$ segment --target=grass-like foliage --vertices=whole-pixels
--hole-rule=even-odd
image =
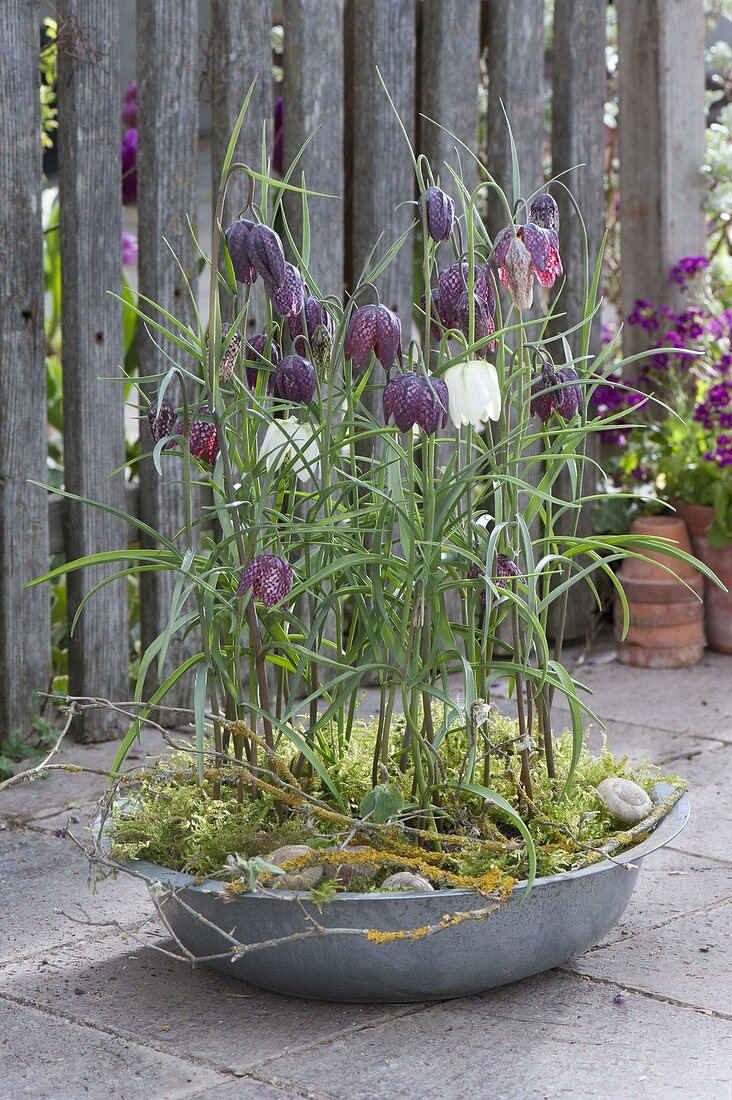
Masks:
[[[303,829],[280,766],[333,813],[375,822],[392,816],[432,860],[470,827],[495,857],[512,845],[514,872],[533,876],[539,842],[543,867],[561,868],[572,853],[548,857],[542,818],[564,823],[596,803],[576,781],[606,774],[608,763],[582,760],[584,725],[593,716],[584,692],[561,663],[563,613],[571,587],[606,577],[626,605],[613,568],[624,555],[642,556],[659,544],[650,537],[579,535],[579,510],[598,498],[596,467],[586,456],[586,443],[600,423],[588,418],[589,396],[608,370],[609,348],[593,361],[589,335],[599,304],[600,258],[584,257],[584,304],[578,316],[561,318],[561,294],[552,301],[553,327],[528,306],[538,282],[562,289],[554,202],[548,195],[520,196],[518,166],[510,199],[481,167],[481,181],[471,192],[454,171],[440,192],[426,159],[412,155],[420,198],[410,230],[394,243],[379,241],[357,283],[344,298],[317,284],[309,270],[309,202],[325,200],[292,183],[298,160],[282,182],[232,159],[245,104],[222,171],[211,257],[209,318],[201,317],[192,291],[193,327],[142,297],[132,307],[153,338],[165,341],[170,368],[140,386],[143,418],[155,382],[152,459],[162,478],[172,476],[186,503],[186,526],[171,538],[132,518],[149,548],[130,547],[69,563],[53,575],[99,562],[119,565],[106,583],[132,569],[172,571],[177,577],[168,626],[148,648],[140,664],[136,698],[153,708],[182,677],[194,678],[195,740],[192,767],[156,802],[152,779],[140,817],[160,822],[145,848],[134,848],[135,823],[126,824],[119,843],[204,872],[219,868],[225,853],[259,853],[273,829],[281,839],[299,837]],[[400,249],[412,247],[421,240],[423,297],[401,321],[378,303],[379,280]],[[509,780],[490,702],[496,682],[508,679],[516,709]],[[227,187],[240,172],[250,181],[249,201],[236,228],[221,224]],[[487,187],[500,196],[507,229],[493,242],[479,214],[478,201]],[[193,634],[196,650],[153,691],[148,685],[165,667],[172,637]],[[253,272],[265,283],[267,317],[256,344],[247,328]],[[368,684],[378,685],[379,711],[366,736],[354,720],[359,696]],[[286,191],[300,197],[303,233],[295,240],[282,205]],[[557,699],[571,713],[571,733],[558,744],[552,730],[552,705]],[[119,769],[148,711],[143,710],[122,744],[115,766]],[[583,834],[600,840],[607,821],[590,819]],[[279,228],[293,262],[286,269],[279,239],[260,227]],[[550,642],[548,624],[553,608],[557,636]],[[283,368],[280,349],[298,358]]]

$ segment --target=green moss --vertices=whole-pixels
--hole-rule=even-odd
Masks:
[[[245,859],[268,853],[283,844],[308,843],[314,848],[335,843],[346,835],[338,821],[294,813],[278,820],[272,794],[250,801],[246,787],[244,802],[237,801],[238,777],[234,769],[207,772],[205,784],[199,788],[188,754],[180,753],[141,775],[138,787],[114,807],[111,819],[112,855],[118,860],[145,859],[197,875],[227,876],[226,858],[235,853]],[[591,850],[623,835],[598,798],[595,787],[610,775],[632,779],[649,791],[662,776],[648,764],[632,767],[626,757],[615,759],[604,744],[598,756],[583,750],[570,792],[562,793],[572,754],[572,736],[567,732],[555,743],[556,781],[550,780],[537,751],[531,753],[532,804],[519,797],[520,759],[509,743],[518,736],[516,722],[496,715],[491,720],[491,743],[505,746],[491,761],[490,786],[520,812],[536,844],[539,876],[568,870],[580,859],[591,858]],[[443,798],[447,831],[492,842],[485,850],[468,846],[445,853],[440,865],[444,871],[462,876],[484,876],[495,868],[520,880],[528,873],[527,861],[514,826],[505,812],[473,795],[461,794],[456,806],[449,790]],[[333,762],[329,773],[353,814],[371,786],[374,722],[357,723],[348,746],[333,747]],[[409,804],[414,776],[400,771],[397,762],[403,729],[398,720],[392,728],[389,781],[397,784]],[[465,751],[465,733],[451,729],[439,748],[448,774],[459,775]],[[334,808],[332,796],[320,779],[311,775],[303,780],[303,789]],[[326,882],[311,895],[320,903],[327,901],[335,888]],[[374,881],[351,885],[349,889],[378,889],[387,871]],[[293,760],[282,753],[281,762],[289,767]],[[362,835],[356,842],[368,843],[371,837]]]

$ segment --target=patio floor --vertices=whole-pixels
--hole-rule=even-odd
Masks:
[[[691,671],[641,671],[620,666],[603,650],[579,674],[591,689],[614,751],[649,759],[689,778],[692,820],[672,846],[648,858],[624,920],[606,941],[558,970],[476,997],[431,1005],[375,1006],[318,1004],[269,995],[203,968],[192,970],[157,953],[149,944],[166,942],[161,933],[150,933],[144,945],[104,923],[113,919],[129,930],[150,910],[143,886],[131,880],[107,882],[90,892],[85,858],[70,841],[54,834],[69,822],[80,831],[86,808],[105,783],[102,777],[63,773],[0,795],[0,880],[4,896],[0,925],[0,1096],[58,1100],[158,1100],[240,1100],[297,1097],[340,1100],[483,1097],[500,1100],[566,1097],[731,1098],[732,1089],[732,659],[712,654]],[[65,747],[61,757],[92,767],[110,767],[115,746]]]

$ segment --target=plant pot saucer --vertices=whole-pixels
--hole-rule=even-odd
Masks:
[[[305,893],[285,890],[231,895],[223,881],[203,880],[141,860],[130,865],[154,887],[171,931],[191,953],[225,974],[264,989],[291,996],[329,1001],[399,1003],[449,999],[478,993],[554,968],[602,940],[618,921],[629,902],[643,859],[675,838],[687,822],[690,813],[688,797],[684,794],[645,839],[613,860],[535,880],[532,891],[524,898],[525,882],[516,884],[509,899],[483,919],[463,918],[452,924],[454,916],[486,908],[487,899],[469,891],[439,890],[428,893],[340,893],[319,907]],[[236,957],[210,958],[231,951],[233,941],[254,945],[310,932],[308,936],[271,946],[246,950]],[[653,798],[658,803],[672,790],[667,784],[658,783]],[[446,919],[450,925],[433,934],[423,933]],[[312,935],[313,926],[337,931]],[[159,886],[175,891],[160,896]],[[377,932],[377,943],[365,933]]]

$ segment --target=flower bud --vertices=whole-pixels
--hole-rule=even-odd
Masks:
[[[281,288],[285,280],[285,258],[282,243],[278,234],[268,226],[263,224],[258,224],[253,227],[246,241],[246,247],[250,262],[257,272],[261,276],[270,295]]]
[[[230,379],[233,374],[237,358],[243,343],[241,333],[237,330],[232,335],[227,349],[223,353],[220,364],[220,378],[222,383],[226,384]],[[222,323],[221,327],[222,345],[223,346],[231,330],[231,325],[228,323]]]
[[[419,201],[419,209],[421,214],[424,201],[427,211],[427,223],[429,235],[435,242],[447,241],[452,233],[454,216],[454,201],[437,186],[429,186]]]
[[[250,284],[256,280],[257,272],[251,263],[247,248],[247,239],[255,224],[248,220],[239,220],[229,225],[223,232],[237,282],[244,284]]]
[[[285,263],[285,271],[282,283],[278,289],[272,289],[269,284],[265,283],[266,288],[274,309],[283,317],[289,317],[300,314],[303,308],[305,291],[304,283],[299,271],[289,263]]]
[[[541,194],[534,199],[530,207],[529,218],[531,222],[547,230],[551,230],[558,234],[559,227],[559,212],[557,204],[551,195],[547,194]]]
[[[313,400],[317,385],[316,373],[312,363],[298,355],[291,355],[282,359],[275,372],[273,391],[276,396],[293,403],[308,404]]]

